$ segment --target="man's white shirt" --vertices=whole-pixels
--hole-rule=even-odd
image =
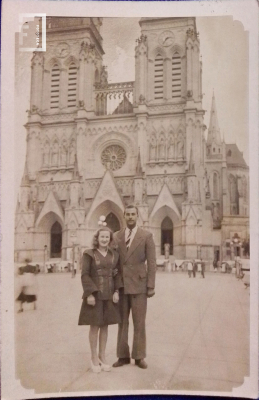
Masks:
[[[138,227],[137,224],[131,231],[132,231],[130,239],[129,246],[130,247],[133,240],[137,231]],[[125,242],[126,242],[129,235],[130,229],[127,227],[126,226],[125,233]]]

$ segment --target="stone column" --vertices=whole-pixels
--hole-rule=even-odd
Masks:
[[[30,179],[34,179],[36,178],[36,174],[39,170],[41,167],[41,161],[42,161],[40,156],[41,152],[39,138],[39,133],[38,128],[31,128],[31,133],[30,131],[27,135],[27,159],[28,175]]]
[[[43,77],[43,88],[42,105],[42,109],[45,110],[50,109],[50,85],[51,87],[50,71],[48,70],[44,70]]]
[[[148,69],[147,74],[147,100],[149,101],[154,99],[154,61],[150,59],[148,59],[147,65]]]
[[[43,55],[39,52],[34,52],[33,59],[32,57],[31,64],[31,89],[30,104],[31,110],[33,106],[39,109],[40,110],[42,106],[41,100],[42,98],[42,94],[43,72]]]
[[[94,90],[93,92],[94,86],[93,88],[94,82],[94,65],[95,57],[94,48],[93,48],[89,46],[87,49],[87,51],[85,67],[84,72],[85,70],[85,88],[84,99],[85,107],[87,111],[93,111],[94,109],[93,100]]]
[[[86,54],[84,50],[85,49],[82,49],[79,56],[79,88],[78,101],[80,102],[84,101],[85,85],[85,72]]]
[[[201,100],[199,96],[199,51],[199,43],[197,39],[196,39],[193,46],[192,55],[192,64],[193,62],[192,73],[193,71],[192,77],[193,97],[196,102]]]
[[[146,99],[147,93],[147,40],[146,36],[142,35],[141,36],[139,40],[138,38],[138,45],[137,45],[135,50],[136,64],[136,75],[137,79],[136,86],[139,85],[136,89],[136,102],[138,105],[139,101],[139,97],[142,96],[142,98]]]
[[[192,73],[192,61],[193,45],[191,39],[188,39],[187,42],[186,47],[187,45],[187,95],[192,93],[193,89],[193,85],[192,78],[193,74]],[[192,97],[191,95],[190,97]]]

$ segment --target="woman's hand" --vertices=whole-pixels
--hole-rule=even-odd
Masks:
[[[96,302],[95,303],[95,298],[92,294],[88,296],[87,299],[87,304],[91,306],[95,306]]]
[[[113,268],[112,274],[113,272],[113,277],[114,277],[118,274],[118,270],[116,267],[114,270]]]
[[[114,303],[118,303],[119,299],[119,292],[117,291],[115,291],[113,295],[113,301]]]

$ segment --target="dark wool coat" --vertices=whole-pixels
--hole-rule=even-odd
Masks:
[[[101,300],[112,300],[113,295],[115,290],[123,286],[121,277],[119,261],[119,255],[115,250],[109,249],[108,251],[111,255],[111,264],[104,261],[98,250],[90,249],[85,251],[83,255],[81,279],[84,292],[82,297],[83,299],[87,297],[92,294],[97,295],[97,298]],[[114,269],[118,269],[118,274],[114,277]]]
[[[124,293],[127,294],[134,294],[147,293],[147,288],[155,288],[156,263],[155,246],[153,238],[151,233],[138,227],[137,231],[128,251],[127,250],[125,242],[125,229],[115,233],[115,241],[118,247],[117,249],[119,253],[120,257],[121,274],[123,279]]]

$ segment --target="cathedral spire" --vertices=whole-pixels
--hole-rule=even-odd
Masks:
[[[143,176],[143,172],[141,164],[140,147],[138,150],[138,155],[136,167],[136,176],[141,176],[141,177]]]
[[[219,145],[221,144],[221,136],[218,122],[216,106],[215,99],[214,91],[213,89],[212,103],[210,115],[210,121],[208,133],[207,144],[212,144],[213,142]]]
[[[27,158],[26,156],[24,171],[22,179],[21,186],[29,186],[29,180],[28,169],[27,162]]]

